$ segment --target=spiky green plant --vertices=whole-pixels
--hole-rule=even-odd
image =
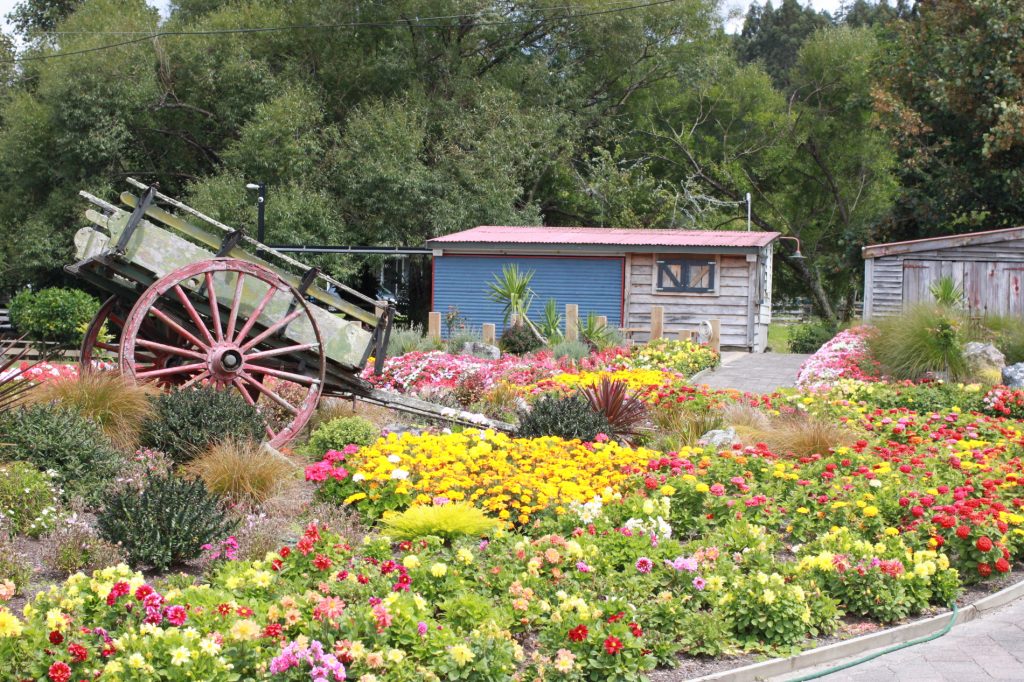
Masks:
[[[513,263],[503,266],[501,275],[495,275],[495,280],[488,284],[488,298],[492,301],[503,305],[503,320],[506,324],[513,316],[522,321],[526,321],[534,297],[534,293],[530,286],[534,274],[532,270],[524,272],[520,271],[517,265]]]
[[[595,349],[600,350],[606,349],[616,344],[621,340],[616,330],[602,323],[594,312],[589,312],[585,320],[578,321],[579,338]]]
[[[27,366],[22,369],[21,364],[31,350],[28,346],[21,345],[23,337],[0,343],[0,414],[14,407],[24,399],[29,391],[33,389],[37,384],[33,381],[26,380],[27,373],[36,363]]]
[[[547,299],[545,306],[543,316],[538,327],[539,331],[546,339],[549,345],[557,344],[563,341],[564,337],[563,328],[563,316],[558,312],[556,299]]]
[[[389,534],[399,539],[410,540],[428,536],[436,536],[449,541],[460,536],[469,536],[478,537],[488,534],[499,527],[499,523],[485,514],[482,510],[468,503],[462,502],[450,502],[445,504],[433,506],[419,505],[411,507],[402,512],[381,519]]]
[[[963,288],[954,281],[953,277],[945,276],[937,280],[930,285],[929,290],[937,305],[949,308],[958,308],[963,305],[965,298],[965,294]]]

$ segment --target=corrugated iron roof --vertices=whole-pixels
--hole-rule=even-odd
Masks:
[[[897,242],[870,245],[862,247],[862,256],[867,259],[890,255],[895,255],[949,248],[956,248],[973,245],[991,244],[1024,238],[1024,226],[1006,228],[969,233],[964,233]]]
[[[587,227],[500,226],[480,226],[467,230],[431,239],[427,244],[495,244],[639,246],[693,247],[729,247],[740,248],[763,247],[773,242],[780,234],[776,232],[655,229],[630,229]]]

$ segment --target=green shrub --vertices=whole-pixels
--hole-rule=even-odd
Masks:
[[[482,343],[482,336],[478,333],[464,329],[460,329],[449,334],[445,344],[448,354],[459,355],[463,353],[463,347],[468,343]]]
[[[468,503],[451,502],[438,506],[413,506],[400,513],[383,519],[383,524],[388,530],[390,535],[399,539],[416,539],[428,536],[435,536],[448,540],[461,536],[481,537],[498,528],[499,524],[480,509]]]
[[[36,292],[25,290],[16,295],[9,305],[10,321],[17,331],[35,341],[55,342],[68,345],[80,344],[87,328],[97,313],[101,303],[95,298],[80,290],[59,288],[48,288]]]
[[[1004,355],[1008,365],[1024,362],[1024,318],[1012,316],[993,316],[985,316],[971,332],[972,339],[993,343]]]
[[[583,441],[593,441],[598,433],[609,433],[611,428],[606,418],[594,410],[585,397],[578,395],[564,397],[549,395],[538,400],[530,411],[521,413],[517,435],[524,438],[536,438],[546,436],[557,436],[567,440],[576,439]]]
[[[442,344],[426,337],[419,326],[410,327],[393,330],[389,338],[387,353],[388,357],[398,357],[410,353],[420,351],[424,352],[442,349]]]
[[[48,569],[65,576],[80,571],[89,572],[120,563],[123,559],[120,548],[113,544],[99,537],[95,529],[75,515],[70,518],[62,521],[52,534],[46,538],[45,550],[42,555],[42,561]]]
[[[132,491],[126,491],[112,497],[98,517],[96,526],[102,538],[121,547],[133,565],[147,565],[162,570],[200,556],[202,545],[223,539],[233,531],[237,522],[229,520],[218,499],[208,492],[201,480],[188,481],[172,476],[156,476],[149,479],[140,494]]]
[[[967,377],[968,369],[963,353],[963,346],[966,339],[967,326],[960,312],[946,307],[933,305],[917,305],[905,310],[902,315],[883,318],[876,325],[879,332],[869,339],[869,348],[882,367],[884,373],[894,378],[914,380],[922,378],[931,373],[942,374],[955,381]]]
[[[834,337],[838,330],[835,324],[829,321],[819,319],[789,327],[788,346],[791,353],[808,354],[815,353],[823,345]]]
[[[36,405],[12,410],[0,416],[0,461],[24,460],[30,462],[40,469],[55,471],[57,482],[66,496],[80,496],[90,503],[97,503],[103,500],[106,489],[117,475],[122,459],[98,425],[75,412],[62,407],[47,405]]]
[[[179,463],[187,462],[212,445],[228,438],[262,441],[265,433],[264,422],[256,407],[250,405],[235,391],[218,391],[208,386],[195,389],[166,393],[154,398],[155,413],[143,423],[140,438],[143,445],[163,452]]]
[[[499,346],[503,352],[518,355],[525,355],[538,349],[542,346],[542,342],[528,325],[521,323],[508,326],[504,329],[499,340]]]
[[[0,585],[9,580],[14,586],[14,594],[22,594],[29,585],[33,572],[32,565],[26,556],[18,552],[13,545],[5,536],[0,528]]]
[[[346,445],[353,444],[361,446],[368,446],[375,442],[380,436],[380,431],[373,423],[362,417],[353,416],[349,417],[338,417],[322,424],[314,430],[309,439],[306,449],[319,456],[330,450],[342,450]]]
[[[0,513],[6,518],[11,530],[16,533],[37,537],[53,528],[56,514],[57,494],[49,475],[43,473],[27,462],[8,462],[0,465]]]
[[[589,356],[591,352],[590,346],[582,341],[562,341],[551,346],[551,352],[556,359],[568,358],[573,361],[578,361]]]

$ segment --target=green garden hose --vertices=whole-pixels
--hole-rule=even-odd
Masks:
[[[789,680],[788,682],[803,682],[816,679],[851,668],[892,652],[905,648],[937,639],[950,631],[956,622],[958,611],[957,604],[952,603],[952,616],[947,624],[938,632],[902,643],[890,646],[841,665],[831,667],[826,669]]]

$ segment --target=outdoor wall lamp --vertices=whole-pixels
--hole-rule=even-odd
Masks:
[[[796,244],[796,248],[795,253],[789,257],[796,260],[802,260],[805,258],[801,252],[801,248],[800,241],[797,237],[789,236],[781,236],[777,239],[784,240],[793,240]]]

